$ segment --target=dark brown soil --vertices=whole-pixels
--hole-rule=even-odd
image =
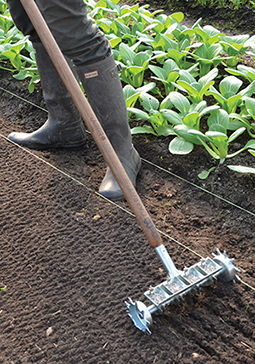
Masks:
[[[1,135],[0,170],[1,189],[0,196],[1,225],[0,244],[0,363],[9,364],[31,363],[96,364],[152,364],[228,363],[255,364],[255,303],[254,279],[255,237],[254,231],[255,201],[255,176],[236,174],[223,165],[206,180],[201,181],[197,174],[215,164],[204,151],[198,148],[187,157],[171,156],[166,148],[170,140],[139,137],[134,137],[134,143],[144,160],[136,188],[158,229],[169,236],[162,238],[177,267],[181,269],[198,261],[200,256],[207,257],[218,248],[227,252],[241,270],[240,276],[243,281],[239,284],[219,282],[212,286],[203,288],[200,293],[186,297],[182,304],[168,307],[163,316],[155,316],[151,336],[147,335],[136,329],[127,315],[124,302],[128,296],[147,304],[143,294],[149,286],[159,284],[166,276],[163,266],[148,243],[135,218],[126,212],[129,208],[125,201],[118,204],[122,209],[102,199],[95,193],[104,174],[105,163],[90,135],[85,146],[79,150],[53,150],[28,152],[8,142],[4,137],[14,130],[28,131],[39,127],[45,121],[46,113],[27,101],[43,106],[41,89],[30,95],[26,87],[14,80],[11,75],[1,71],[0,76],[0,131]],[[235,160],[235,164],[254,166],[254,157],[245,153]],[[20,99],[9,92],[25,99]]]
[[[217,0],[205,1],[206,5],[202,6],[201,1],[175,0],[163,0],[159,2],[155,0],[140,0],[140,3],[150,5],[150,9],[162,9],[166,12],[184,12],[187,21],[201,19],[200,25],[211,25],[225,32],[231,32],[231,34],[246,34],[255,35],[255,8],[247,1],[240,1],[240,6],[235,6],[234,1],[221,1],[225,3],[220,6],[220,1]]]

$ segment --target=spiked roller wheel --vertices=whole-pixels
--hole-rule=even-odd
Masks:
[[[126,302],[125,303],[128,309],[128,314],[129,316],[132,320],[135,326],[142,331],[151,334],[149,327],[151,327],[153,322],[152,317],[147,306],[143,303],[140,301],[133,302],[131,298],[128,298],[129,302],[130,303]]]
[[[223,267],[224,268],[222,272],[218,276],[219,279],[225,282],[229,282],[232,280],[235,282],[240,282],[240,278],[236,273],[241,271],[236,267],[235,267],[233,263],[235,259],[229,259],[225,250],[222,254],[218,248],[217,250],[217,254],[213,253],[212,254],[214,258],[213,260]]]

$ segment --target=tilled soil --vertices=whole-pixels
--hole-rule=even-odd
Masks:
[[[254,268],[255,246],[254,221],[254,176],[234,174],[224,165],[205,181],[201,181],[197,175],[202,170],[212,166],[212,160],[199,148],[187,157],[172,157],[167,150],[168,140],[139,137],[134,137],[134,143],[143,159],[142,169],[138,179],[137,190],[158,229],[163,232],[163,240],[178,269],[194,264],[202,257],[210,256],[218,248],[227,252],[241,271],[239,275],[243,281],[239,284],[219,282],[185,298],[182,304],[169,306],[163,315],[153,317],[152,335],[147,335],[135,328],[127,314],[124,302],[129,296],[148,304],[143,294],[148,288],[165,280],[166,272],[147,240],[125,201],[116,205],[102,199],[96,193],[105,171],[105,163],[90,135],[85,146],[78,150],[51,150],[30,152],[10,143],[4,138],[13,130],[32,131],[45,121],[46,113],[26,100],[44,107],[40,88],[31,95],[24,86],[13,79],[11,75],[1,71],[0,107],[0,179],[1,183],[0,202],[1,219],[0,254],[0,363],[17,364],[23,363],[104,364],[228,363],[251,364],[255,362],[255,313]],[[245,154],[236,159],[237,164],[254,165],[253,156]]]

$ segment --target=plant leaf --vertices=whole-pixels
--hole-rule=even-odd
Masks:
[[[242,128],[237,129],[234,133],[229,136],[228,144],[229,143],[233,141],[247,129],[244,127],[240,127]]]
[[[249,167],[238,165],[227,165],[228,168],[236,172],[241,173],[250,173],[255,174],[255,168]]]
[[[177,92],[174,91],[169,94],[169,96],[171,101],[178,110],[183,114],[187,113],[188,112],[190,108],[190,104],[187,98],[181,94]]]
[[[229,124],[229,117],[228,113],[224,110],[223,109],[219,109],[215,111],[209,116],[209,117],[207,121],[209,128],[214,124],[218,124],[222,125],[225,129],[227,129]]]
[[[149,69],[161,80],[162,80],[166,81],[168,77],[168,73],[161,67],[156,66],[152,65],[149,65]]]
[[[168,121],[174,125],[181,125],[183,124],[181,116],[179,114],[172,110],[163,109],[160,111],[162,111],[164,116]]]
[[[196,129],[200,128],[199,127],[199,123],[200,119],[199,114],[198,112],[192,112],[188,114],[183,118],[183,122],[186,126]]]
[[[146,121],[150,120],[150,119],[149,115],[145,112],[141,110],[136,108],[128,107],[127,110],[132,113],[135,114],[138,120],[146,120]]]
[[[228,76],[220,82],[219,89],[221,94],[225,97],[227,97],[224,95],[230,92],[234,95],[238,92],[240,88],[243,83],[241,80],[234,76]]]
[[[193,150],[194,146],[193,144],[187,141],[180,137],[175,137],[170,143],[169,145],[169,149],[170,153],[175,154],[183,155],[188,154]]]
[[[199,178],[204,180],[205,179],[209,176],[210,173],[216,169],[216,167],[213,167],[208,170],[204,170],[200,173],[198,175]]]
[[[142,104],[145,110],[149,111],[150,112],[152,110],[158,110],[159,106],[159,101],[154,97],[148,94],[141,94]]]
[[[132,135],[139,134],[144,134],[144,133],[148,134],[152,134],[156,136],[157,135],[154,131],[152,127],[150,126],[144,125],[146,126],[139,127],[135,127],[131,129],[131,131]]]

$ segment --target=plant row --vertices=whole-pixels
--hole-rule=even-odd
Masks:
[[[148,133],[157,136],[170,137],[169,151],[174,154],[189,154],[197,144],[203,146],[210,155],[221,163],[228,158],[232,158],[246,149],[255,156],[255,101],[253,97],[255,92],[255,69],[242,64],[242,57],[245,53],[253,60],[255,56],[255,38],[247,35],[228,36],[210,25],[201,27],[199,19],[190,29],[183,25],[184,14],[179,12],[167,16],[160,10],[150,12],[147,5],[119,5],[119,0],[103,0],[99,1],[87,0],[90,16],[105,34],[111,44],[115,59],[121,66],[120,77],[124,87],[124,92],[130,120],[138,124],[132,128],[132,133]],[[33,49],[28,38],[23,36],[14,25],[4,0],[0,0],[0,53],[1,69],[11,62],[13,69],[9,69],[18,80],[29,79],[29,91],[33,91],[35,85],[39,80]],[[247,134],[249,141],[239,149],[231,152],[230,144],[243,133]]]

